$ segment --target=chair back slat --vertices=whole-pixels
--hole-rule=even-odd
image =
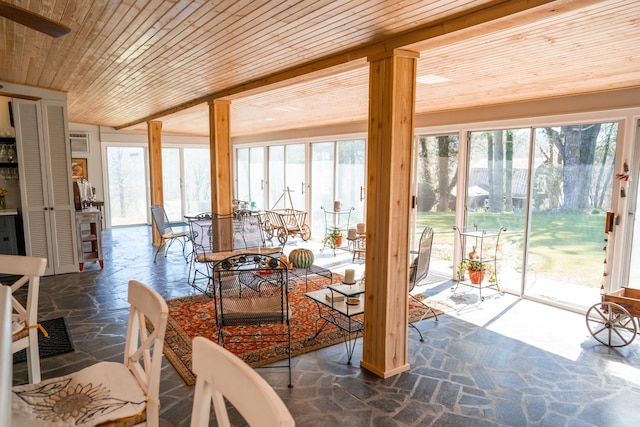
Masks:
[[[125,346],[124,363],[130,370],[141,385],[148,397],[147,410],[147,417],[148,425],[153,425],[153,420],[158,419],[160,402],[159,397],[160,375],[162,364],[162,357],[165,335],[168,319],[168,307],[166,302],[157,292],[137,281],[131,279],[128,290],[128,301],[131,306]],[[153,332],[149,334],[147,321]]]
[[[161,236],[165,234],[166,232],[171,231],[171,228],[165,211],[163,206],[157,204],[151,205],[151,210],[153,222],[155,224],[156,228]]]
[[[12,352],[11,348],[12,344],[11,311],[11,288],[7,286],[0,286],[0,426],[11,426],[11,392],[13,372],[12,371]]]
[[[268,366],[272,367],[287,367],[289,374],[289,386],[292,387],[291,362],[291,330],[288,282],[288,268],[280,259],[257,253],[250,253],[230,256],[214,264],[213,271],[216,299],[216,323],[218,327],[218,340],[220,345],[253,345],[263,343],[285,343],[288,357],[286,366]],[[267,324],[272,325],[268,328],[261,328]],[[244,325],[238,329],[237,325]]]
[[[227,409],[225,399],[229,401],[245,420],[247,424],[253,427],[295,427],[295,422],[289,411],[273,388],[252,368],[232,353],[203,337],[195,337],[193,341],[193,371],[197,375],[191,421],[191,427],[208,427],[209,423],[211,402],[213,401],[217,425],[224,426],[232,426]]]
[[[13,334],[11,348],[14,353],[23,349],[27,349],[28,374],[30,384],[41,381],[38,341],[38,331],[37,333],[40,278],[44,273],[48,262],[45,258],[17,255],[0,255],[0,274],[19,276],[11,285],[12,324],[16,325],[16,331],[22,326],[23,330]],[[26,284],[26,301],[24,296]]]
[[[417,258],[415,259],[412,267],[412,271],[410,271],[410,279],[409,281],[410,287],[409,291],[413,290],[415,286],[427,277],[429,270],[434,231],[432,227],[426,226],[423,231],[420,238]]]

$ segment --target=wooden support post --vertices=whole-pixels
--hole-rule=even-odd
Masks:
[[[211,181],[211,190],[212,212],[219,214],[232,214],[232,175],[231,152],[230,121],[230,102],[222,100],[213,100],[209,105],[210,147]],[[233,234],[232,227],[219,227],[218,231],[213,229],[214,237],[219,244],[219,250],[231,250],[233,246]],[[225,224],[231,225],[230,221],[213,222],[220,225]]]
[[[408,311],[408,267],[412,153],[416,71],[418,52],[396,50],[385,55],[370,58],[368,154],[367,159],[367,213],[366,220],[367,260],[363,349],[363,358],[359,366],[383,378],[395,375],[409,369],[407,357]]]
[[[148,133],[149,167],[150,191],[150,198],[151,204],[158,204],[163,205],[163,184],[162,161],[162,148],[161,139],[162,121],[147,121]],[[159,246],[162,242],[162,238],[154,226],[152,229],[152,242],[153,246]]]

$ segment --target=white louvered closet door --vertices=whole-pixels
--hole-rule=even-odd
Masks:
[[[70,172],[70,148],[67,142],[66,119],[66,103],[59,101],[33,101],[14,99],[14,111],[20,172],[20,183],[26,254],[48,258],[46,275],[79,271],[76,253],[75,224],[75,210]]]

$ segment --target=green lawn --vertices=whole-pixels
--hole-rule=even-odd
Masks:
[[[533,215],[531,227],[529,262],[535,269],[538,274],[549,274],[569,280],[582,282],[590,286],[600,286],[604,259],[606,254],[603,250],[606,236],[604,232],[605,214],[551,213],[541,212]],[[472,212],[469,216],[468,224],[477,224],[479,230],[496,231],[501,227],[508,229],[501,237],[501,249],[508,252],[508,258],[514,268],[518,268],[522,261],[524,241],[524,218],[522,214]],[[416,233],[420,234],[424,226],[428,224],[434,228],[434,257],[452,260],[453,245],[459,243],[453,229],[454,212],[429,212],[421,214],[417,220]]]

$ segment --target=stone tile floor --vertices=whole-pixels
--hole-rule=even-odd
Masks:
[[[409,360],[412,370],[387,379],[381,379],[359,368],[362,343],[357,343],[352,365],[347,365],[345,345],[341,344],[294,358],[294,388],[287,388],[286,373],[279,370],[259,370],[281,397],[300,426],[640,426],[640,413],[635,406],[640,400],[640,340],[622,348],[614,349],[600,345],[588,333],[583,316],[511,296],[487,292],[485,302],[480,302],[474,289],[459,289],[452,295],[450,282],[434,272],[418,290],[431,296],[446,313],[439,316],[439,322],[427,318],[419,324],[426,341],[421,343],[415,330],[409,329]],[[177,247],[173,247],[166,258],[159,256],[157,264],[153,262],[154,249],[150,244],[150,226],[106,230],[103,235],[105,258],[103,271],[97,263],[86,264],[83,272],[45,277],[42,281],[40,300],[41,319],[66,316],[75,345],[74,352],[41,360],[44,379],[77,370],[101,360],[121,361],[128,310],[126,294],[128,280],[136,279],[154,288],[166,299],[193,294],[194,290],[186,283],[188,266]],[[186,386],[170,364],[165,360],[162,373],[161,426],[189,426],[193,388]],[[317,262],[342,273],[345,268],[364,269],[362,260],[351,265],[351,254],[339,252],[337,256],[327,250],[316,253]],[[26,383],[26,363],[14,365],[14,384]],[[293,241],[291,245],[312,246],[311,242]]]

